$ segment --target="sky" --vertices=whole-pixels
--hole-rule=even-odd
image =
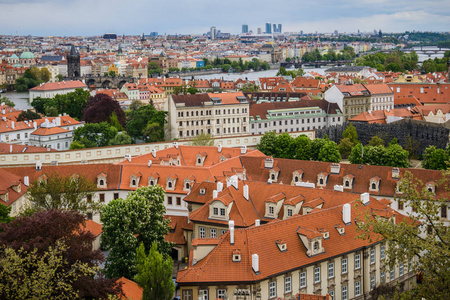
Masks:
[[[425,31],[450,31],[450,0],[332,0],[270,0],[188,0],[164,0],[160,1],[148,0],[0,0],[0,35],[26,35],[85,36],[100,35],[111,32],[120,35],[141,35],[156,31],[160,34],[201,34],[207,32],[213,25],[219,30],[233,34],[241,33],[242,24],[248,24],[250,30],[256,33],[258,26],[264,30],[265,22],[283,24],[283,32],[297,32],[301,30],[305,33],[330,33],[336,30],[340,32],[372,32],[380,29],[384,32]]]

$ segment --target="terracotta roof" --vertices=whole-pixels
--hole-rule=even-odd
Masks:
[[[83,88],[87,88],[86,84],[80,81],[76,80],[77,81],[71,81],[55,82],[45,83],[39,86],[33,87],[35,88],[30,89],[30,91],[48,91],[55,90],[68,89]]]
[[[166,241],[174,243],[176,245],[184,245],[186,244],[186,240],[185,240],[183,228],[188,224],[188,217],[186,216],[177,216],[165,215],[164,217],[165,219],[169,219],[171,220],[170,225],[171,228],[169,232],[165,237]]]
[[[376,236],[372,237],[374,241],[357,239],[358,234],[355,220],[359,214],[369,213],[373,209],[393,211],[372,197],[366,206],[351,204],[351,223],[346,225],[342,222],[342,205],[304,215],[298,215],[282,221],[274,221],[260,226],[241,229],[237,227],[234,231],[234,244],[230,245],[230,230],[220,237],[218,245],[205,257],[192,266],[178,272],[177,281],[180,285],[197,285],[203,283],[240,282],[241,284],[249,282],[258,282],[279,274],[293,270],[349,252],[376,243]],[[322,246],[326,251],[312,256],[307,255],[305,247],[297,233],[300,226],[310,230],[328,232],[330,238],[322,240]],[[255,273],[252,269],[252,254],[257,254],[259,258],[259,273]],[[287,251],[280,252],[276,244],[276,240],[281,240],[287,244]],[[232,253],[238,249],[241,254],[241,262],[232,262]],[[343,226],[346,234],[342,235],[335,230],[335,226]],[[395,214],[396,223],[402,221],[406,216]],[[192,263],[192,254],[189,261]]]
[[[117,280],[117,281],[122,284],[122,289],[123,295],[120,295],[120,299],[127,300],[141,300],[143,296],[143,288],[142,288],[135,282],[130,280],[123,277],[122,277]]]
[[[276,110],[291,109],[299,108],[318,107],[323,110],[328,114],[336,114],[339,107],[336,103],[331,103],[325,100],[300,100],[302,101],[280,102],[268,102],[258,103],[252,102],[250,105],[250,116],[254,117],[256,120],[258,115],[262,119],[267,119],[268,113],[270,111]]]
[[[369,91],[371,95],[386,94],[392,94],[393,96],[393,92],[390,87],[386,84],[364,84],[364,87]]]
[[[35,135],[44,136],[71,132],[71,131],[64,129],[60,127],[52,127],[48,128],[44,127],[40,127],[31,133],[31,135]]]
[[[90,232],[96,237],[100,235],[103,231],[102,229],[102,225],[98,223],[88,219],[85,223],[83,227],[84,227],[86,231]]]
[[[49,152],[48,148],[44,147],[31,146],[14,144],[2,143],[0,143],[0,153],[32,153]],[[55,149],[50,149],[50,151],[58,151]],[[12,152],[10,152],[11,148],[12,146]]]
[[[6,202],[0,199],[0,203],[8,206],[14,203],[18,199],[26,193],[28,188],[27,186],[23,184],[23,177],[8,171],[0,167],[0,194],[8,193],[8,201]],[[13,187],[19,185],[20,185],[20,193]]]

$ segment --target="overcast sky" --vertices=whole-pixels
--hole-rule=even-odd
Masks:
[[[423,31],[450,31],[450,0],[322,0],[270,0],[221,0],[164,0],[160,1],[142,0],[0,0],[0,34],[25,35],[56,35],[60,36],[79,35],[101,35],[108,32],[131,35],[156,31],[160,34],[198,34],[206,32],[212,25],[223,32],[240,33],[242,24],[248,24],[250,30],[256,31],[258,27],[264,28],[266,22],[283,24],[283,32],[298,31],[302,30],[306,33],[313,32],[332,32],[336,30],[341,32],[371,31],[380,29],[384,32]]]

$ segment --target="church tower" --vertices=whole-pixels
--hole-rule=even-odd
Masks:
[[[80,77],[81,76],[80,55],[75,49],[74,44],[73,46],[72,44],[70,53],[67,57],[67,59],[68,77],[71,79],[76,79]]]

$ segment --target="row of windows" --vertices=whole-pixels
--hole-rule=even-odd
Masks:
[[[200,125],[204,125],[204,120],[200,120],[195,121],[187,121],[185,122],[186,126],[192,125],[191,126],[197,125],[196,126]],[[206,120],[206,125],[210,125],[211,124],[211,120],[207,119],[209,120]],[[183,126],[183,122],[181,120],[179,123],[180,128],[181,127]]]
[[[296,129],[295,131],[306,131],[318,129],[323,128],[320,126],[311,126],[313,127],[308,126],[307,127],[303,127],[291,128],[290,129],[286,128],[285,127],[284,132],[289,132],[287,131],[293,132],[295,128]],[[253,135],[258,134],[263,134],[267,131],[259,131],[258,132],[254,132],[250,133]],[[278,129],[278,132],[281,133],[283,132],[283,129]],[[276,130],[272,130],[272,131],[277,132]],[[325,127],[324,125],[323,127]]]
[[[228,115],[237,113],[238,115],[240,111],[243,113],[247,113],[248,112],[248,108],[242,108],[242,111],[238,108],[236,109],[222,109],[224,110],[216,109],[215,111],[215,115],[222,115],[220,114],[226,115],[228,110]],[[202,111],[197,110],[195,111],[186,111],[186,117],[190,117],[208,115],[212,115],[212,111],[210,110]],[[178,117],[184,117],[184,111],[179,111],[178,113]]]
[[[199,238],[206,238],[206,228],[202,226],[199,226]],[[216,238],[217,236],[217,229],[215,228],[210,228],[209,233],[209,237],[212,238]],[[225,234],[227,230],[225,229],[221,229],[220,231],[220,235],[221,235]]]
[[[173,205],[173,198],[172,196],[168,196],[167,199],[167,204],[169,205]],[[176,197],[176,206],[181,206],[181,197]]]
[[[235,123],[240,123],[240,119],[238,118],[228,118],[228,124]],[[216,119],[216,124],[220,124],[220,119]],[[225,124],[227,123],[227,119],[225,119],[227,118],[223,119],[223,123]],[[246,121],[246,117],[243,117],[243,121],[241,122],[245,123]]]

